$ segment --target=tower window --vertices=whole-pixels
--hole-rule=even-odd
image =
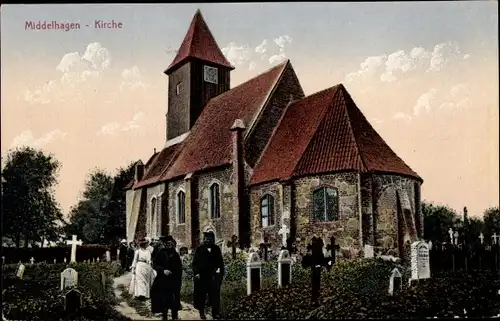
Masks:
[[[176,95],[179,95],[181,91],[182,82],[179,82],[176,86]]]
[[[215,84],[218,84],[218,69],[214,67],[206,66],[205,64],[204,69],[204,81],[207,82]]]

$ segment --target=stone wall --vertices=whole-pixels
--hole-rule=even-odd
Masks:
[[[342,248],[348,249],[358,253],[360,249],[360,233],[358,185],[358,173],[338,173],[340,174],[323,175],[312,177],[301,178],[295,182],[295,210],[297,229],[296,237],[302,240],[298,245],[299,250],[304,251],[306,246],[314,234],[322,238],[326,244],[332,235],[336,238],[336,242]],[[313,206],[312,201],[313,192],[320,187],[332,187],[337,188],[339,195],[339,219],[331,222],[316,222],[312,221]]]
[[[161,219],[162,199],[162,195],[165,190],[165,184],[159,184],[151,187],[147,187],[146,196],[147,201],[146,206],[146,234],[148,237],[155,238],[161,236],[161,229],[162,223]],[[155,213],[152,212],[152,200],[156,198]]]
[[[168,195],[169,200],[168,204],[168,208],[170,220],[170,235],[172,235],[177,242],[178,247],[189,247],[191,237],[186,232],[186,225],[188,222],[186,216],[186,223],[184,224],[178,224],[177,213],[177,193],[181,190],[186,193],[186,188],[184,179],[179,179],[179,180],[168,182]],[[187,197],[186,202],[187,204]]]
[[[264,238],[264,237],[268,237],[268,241],[273,249],[281,247],[281,236],[277,234],[281,226],[282,220],[283,197],[282,192],[283,188],[281,183],[272,183],[260,185],[251,189],[250,195],[251,217],[251,231],[252,229],[251,242],[252,246],[258,247]],[[274,225],[263,228],[261,222],[261,213],[260,206],[262,197],[267,194],[271,195],[274,199]]]
[[[416,216],[415,220],[422,221],[421,213],[416,213],[416,208],[415,204],[421,201],[415,199],[419,197],[419,194],[415,195],[415,184],[417,180],[410,178],[394,175],[373,175],[372,189],[374,204],[374,217],[373,221],[374,227],[374,238],[376,251],[380,251],[385,254],[399,255],[398,250],[398,207],[397,192],[405,191],[408,196],[411,208],[411,212]],[[423,233],[423,223],[422,226],[418,225]]]
[[[231,183],[232,168],[225,168],[223,169],[219,169],[197,175],[198,184],[200,232],[200,237],[202,237],[201,233],[209,227],[215,230],[216,238],[218,240],[222,239],[225,241],[229,241],[234,233],[234,227],[237,226],[238,222],[233,222],[233,187]],[[210,213],[210,186],[215,183],[219,184],[221,211],[221,218],[212,219]]]

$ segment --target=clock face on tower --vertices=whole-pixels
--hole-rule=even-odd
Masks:
[[[218,69],[214,67],[206,66],[205,64],[204,69],[204,81],[207,82],[215,84],[218,84]]]

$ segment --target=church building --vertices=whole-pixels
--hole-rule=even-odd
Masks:
[[[147,162],[137,161],[134,180],[126,187],[127,241],[146,236],[153,238],[170,233],[177,241],[179,247],[194,248],[199,244],[204,231],[212,230],[224,250],[235,234],[240,248],[257,247],[265,240],[273,250],[282,246],[283,235],[297,241],[300,249],[316,235],[326,240],[333,236],[342,249],[361,256],[365,244],[373,245],[377,253],[400,255],[405,243],[414,241],[423,236],[423,218],[420,207],[420,191],[423,180],[391,149],[369,123],[341,83],[306,97],[290,60],[286,61],[235,87],[231,87],[230,78],[233,67],[219,48],[201,13],[197,10],[174,60],[164,72],[168,77],[168,109],[166,115],[166,138],[164,147],[153,154]]]

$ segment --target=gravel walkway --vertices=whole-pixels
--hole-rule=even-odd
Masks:
[[[121,302],[114,308],[119,312],[125,316],[130,318],[133,320],[145,320],[149,321],[158,320],[162,319],[158,317],[147,317],[139,315],[135,309],[122,299],[120,285],[124,285],[127,289],[131,280],[131,273],[127,271],[127,273],[119,277],[114,279],[114,284],[113,284],[115,295],[119,300]],[[200,320],[199,314],[197,310],[190,304],[185,302],[181,302],[182,309],[179,313],[179,320]],[[150,300],[145,302],[148,307],[150,306]],[[211,319],[209,315],[207,315],[207,319]],[[171,319],[170,312],[169,314],[169,320]]]

